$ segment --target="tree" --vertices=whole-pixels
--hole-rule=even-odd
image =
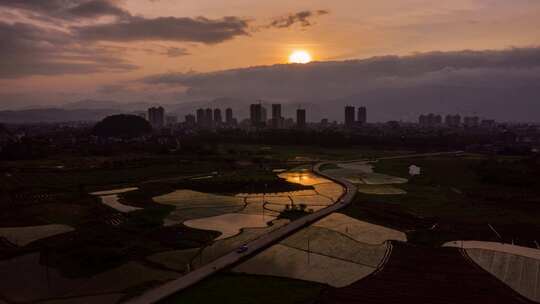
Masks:
[[[134,115],[129,115],[122,114],[118,115],[114,115],[107,117],[95,125],[93,130],[93,134],[102,137],[109,137],[130,138],[139,137],[149,133],[153,130],[151,126],[144,118]]]

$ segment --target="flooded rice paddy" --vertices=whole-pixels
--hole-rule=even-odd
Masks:
[[[75,229],[71,227],[66,225],[54,224],[49,225],[30,226],[20,227],[12,227],[0,228],[0,237],[5,238],[9,242],[17,246],[25,246],[35,241],[60,234],[70,232]]]
[[[389,240],[393,240],[406,242],[407,240],[406,234],[400,231],[378,225],[373,224],[355,219],[341,213],[333,213],[313,224],[313,226],[329,229],[343,234],[359,242],[375,245],[381,244]]]
[[[129,188],[125,188],[94,192],[90,193],[92,195],[99,196],[102,203],[118,211],[123,213],[127,213],[138,210],[141,210],[142,208],[126,205],[119,202],[119,194],[137,190],[139,189],[135,187],[131,187]]]
[[[288,219],[276,219],[280,212],[288,205],[306,205],[308,209],[317,210],[332,205],[345,191],[340,185],[305,170],[300,170],[293,172],[275,172],[285,179],[291,182],[313,187],[313,189],[275,193],[257,193],[229,195],[220,195],[188,190],[180,190],[154,197],[154,202],[176,207],[164,220],[165,226],[182,224],[192,228],[222,232],[212,243],[200,248],[164,251],[145,257],[143,261],[132,261],[91,277],[79,278],[68,278],[55,269],[44,265],[42,253],[36,252],[0,261],[0,275],[18,272],[24,272],[21,276],[0,285],[0,292],[7,300],[17,302],[28,302],[53,300],[61,302],[68,298],[80,302],[115,303],[124,297],[126,292],[133,287],[168,281],[218,258],[234,250],[239,247],[289,223]],[[384,252],[386,247],[366,247],[370,254],[359,255],[352,252],[345,254],[339,254],[330,248],[324,250],[318,242],[314,241],[314,245],[319,253],[315,253],[311,263],[325,264],[332,263],[349,273],[349,275],[334,273],[339,285],[347,283],[355,278],[368,274],[379,261],[380,252]],[[61,225],[46,225],[42,226],[0,228],[0,236],[19,246],[24,246],[34,241],[62,233],[73,231],[72,227]],[[100,198],[102,203],[122,213],[127,213],[142,209],[119,202],[120,194],[139,189],[131,187],[89,193]],[[303,247],[283,241],[288,253],[299,258],[303,256]],[[355,240],[342,236],[351,243],[346,246],[359,250]],[[321,276],[326,271],[322,268],[309,276]],[[328,250],[339,257],[327,257]],[[368,265],[359,265],[358,261]]]
[[[337,178],[343,178],[355,184],[379,185],[403,184],[408,182],[408,179],[388,175],[374,172],[372,163],[365,161],[360,162],[344,163],[339,164],[337,169],[329,169],[324,171],[325,173]]]
[[[233,272],[286,277],[328,284],[335,287],[343,287],[353,283],[371,274],[382,265],[391,247],[389,240],[407,241],[404,233],[380,226],[360,221],[339,213],[333,213],[327,217],[296,233],[234,268]]]
[[[308,171],[300,171],[280,173],[279,176],[291,182],[314,187],[313,189],[275,193],[241,193],[234,195],[218,195],[189,190],[178,190],[171,193],[152,198],[157,203],[172,205],[177,208],[165,220],[165,225],[170,225],[182,223],[187,226],[198,229],[218,231],[222,233],[216,240],[220,240],[240,234],[243,228],[260,228],[267,227],[269,222],[273,221],[287,206],[300,205],[306,205],[306,209],[315,211],[331,205],[343,194],[343,187],[327,179],[318,176]]]
[[[517,292],[532,301],[540,302],[540,249],[536,249],[513,245],[493,242],[469,241],[455,241],[442,245],[448,247],[456,247],[463,248],[467,255],[478,265]]]
[[[278,175],[280,177],[286,180],[291,183],[295,183],[300,184],[306,186],[312,186],[318,184],[328,183],[332,181],[324,178],[310,172],[306,170],[298,170],[300,171],[285,172]]]
[[[164,220],[164,226],[170,226],[180,224],[188,220],[201,218],[218,216],[223,214],[239,212],[246,206],[243,198],[236,197],[232,196],[212,194],[183,189],[152,198],[157,203],[174,206],[177,208],[169,214]]]
[[[242,214],[240,213],[230,213],[217,216],[184,221],[184,225],[192,228],[205,230],[209,230],[221,232],[221,235],[216,240],[228,238],[240,234],[242,228],[263,228],[268,226],[268,222],[269,222],[277,218],[267,215]]]

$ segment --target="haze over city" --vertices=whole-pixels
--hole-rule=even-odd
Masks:
[[[314,121],[322,118],[321,112],[329,113],[331,119],[340,119],[342,111],[333,109],[332,105],[363,104],[370,106],[374,121],[399,120],[414,121],[420,112],[459,112],[469,115],[476,114],[503,121],[537,121],[539,116],[540,44],[540,2],[527,0],[507,1],[490,0],[436,1],[339,1],[331,4],[326,1],[278,1],[266,2],[209,0],[183,3],[168,0],[92,1],[29,1],[1,0],[0,5],[1,69],[0,74],[0,109],[25,109],[39,107],[56,107],[105,108],[114,101],[123,104],[143,103],[172,105],[172,110],[191,101],[205,107],[217,98],[231,98],[241,108],[258,99],[304,107],[311,111]],[[301,54],[299,61],[290,58],[295,51]],[[513,111],[505,111],[511,99]]]

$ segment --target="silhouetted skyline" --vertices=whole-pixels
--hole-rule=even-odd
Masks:
[[[0,28],[2,69],[0,73],[0,110],[57,106],[87,100],[85,108],[104,108],[112,102],[127,103],[180,104],[199,101],[208,102],[217,98],[245,99],[248,103],[260,99],[287,104],[299,104],[314,113],[326,111],[335,100],[340,101],[337,112],[344,103],[359,102],[373,109],[375,120],[403,119],[413,120],[420,111],[473,113],[488,109],[487,115],[499,120],[537,121],[540,116],[538,82],[540,78],[539,19],[540,3],[526,0],[504,1],[471,0],[448,3],[414,0],[402,3],[386,0],[292,3],[283,0],[260,2],[206,0],[185,2],[140,0],[126,1],[101,0],[51,1],[22,1],[0,0]],[[293,50],[306,50],[316,62],[305,65],[285,65]],[[512,102],[512,112],[505,109]]]

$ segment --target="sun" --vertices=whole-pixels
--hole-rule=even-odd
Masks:
[[[301,50],[296,50],[291,53],[289,57],[289,63],[305,64],[311,62],[312,60],[312,58],[308,51]]]

